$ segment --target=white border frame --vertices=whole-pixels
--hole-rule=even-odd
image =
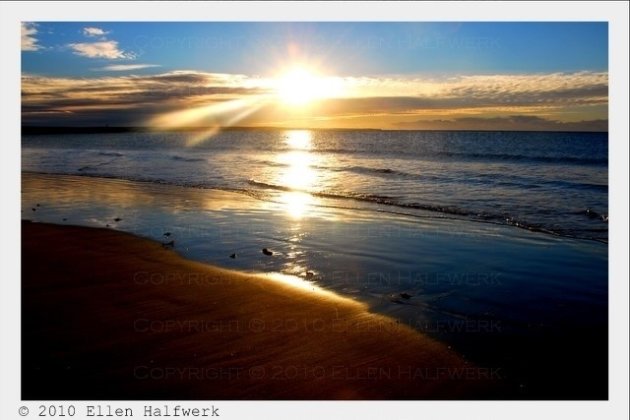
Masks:
[[[0,363],[0,417],[4,419],[20,418],[18,408],[23,405],[31,409],[30,418],[35,417],[37,403],[20,401],[20,246],[20,137],[20,21],[367,21],[609,21],[609,154],[610,240],[609,245],[610,385],[608,402],[483,402],[392,401],[382,402],[219,402],[222,417],[292,419],[299,415],[300,420],[359,416],[363,419],[449,418],[486,419],[496,413],[504,414],[499,418],[522,419],[541,418],[602,419],[607,418],[624,419],[628,418],[628,205],[628,50],[628,4],[623,2],[240,2],[176,2],[0,2],[1,63],[0,74],[0,142],[2,149],[0,164],[3,200],[2,213],[5,228],[2,244],[2,265],[6,273],[0,281],[0,317],[2,336]],[[140,414],[143,402],[114,402],[115,406],[136,408]],[[203,402],[191,402],[188,406],[204,407]],[[80,408],[88,403],[75,403]]]

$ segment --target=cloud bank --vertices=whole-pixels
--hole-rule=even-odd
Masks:
[[[150,75],[132,75],[86,78],[66,78],[22,75],[22,109],[24,123],[48,123],[60,125],[103,123],[114,125],[143,125],[152,118],[164,113],[238,100],[249,99],[265,104],[239,123],[243,125],[258,125],[411,129],[532,130],[570,130],[603,131],[607,130],[608,76],[607,72],[585,72],[518,75],[503,74],[491,75],[466,75],[441,78],[401,77],[339,78],[343,88],[338,97],[321,100],[305,110],[294,110],[278,103],[272,79],[235,74],[224,74],[182,70]],[[115,44],[94,49],[91,42],[78,48],[76,52],[92,57],[121,58],[125,55]],[[97,70],[120,71],[148,68],[149,64],[108,65]]]

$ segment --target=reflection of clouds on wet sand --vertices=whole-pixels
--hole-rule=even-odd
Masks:
[[[209,211],[241,208],[247,206],[257,207],[260,201],[247,196],[216,190],[198,189],[112,179],[66,175],[57,175],[23,174],[23,189],[28,190],[28,197],[40,197],[42,201],[52,201],[57,206],[71,205],[83,202],[105,203],[119,207],[128,208],[147,206],[164,207],[174,212],[200,208]]]

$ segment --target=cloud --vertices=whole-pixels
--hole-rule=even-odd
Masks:
[[[576,102],[607,102],[608,92],[608,72],[576,72],[569,73],[532,74],[514,75],[470,75],[439,78],[347,78],[344,84],[348,86],[346,96],[352,98],[391,98],[395,105],[402,101],[408,106],[433,107],[492,106],[514,104],[544,104]],[[398,101],[392,98],[412,98]]]
[[[68,112],[78,121],[101,112],[100,119],[110,118],[112,123],[134,120],[137,125],[149,120],[148,116],[184,109],[191,109],[233,100],[267,98],[268,103],[242,123],[284,126],[391,128],[401,129],[556,130],[605,130],[607,125],[608,89],[608,73],[585,72],[523,75],[472,75],[432,79],[415,77],[343,78],[344,90],[342,96],[313,103],[306,112],[276,105],[273,79],[236,74],[210,73],[191,70],[180,70],[148,75],[111,75],[88,78],[47,77],[32,75],[22,75],[22,110],[25,123],[29,121],[31,113]],[[94,70],[111,71],[136,70],[150,65],[144,64],[116,64]]]
[[[134,54],[123,51],[118,48],[118,42],[113,40],[103,41],[89,43],[72,43],[67,45],[74,50],[74,54],[81,56],[92,58],[121,59],[129,59],[134,58]]]
[[[198,103],[206,104],[215,101],[237,99],[244,96],[265,94],[267,91],[248,82],[240,75],[205,73],[190,71],[176,71],[152,75],[130,75],[111,77],[85,78],[69,78],[22,75],[22,111],[64,110],[75,111],[91,107],[115,108],[132,106],[138,109],[151,106],[157,106],[165,109]]]
[[[559,121],[536,116],[518,115],[513,115],[505,117],[484,118],[476,117],[465,117],[446,120],[421,120],[409,122],[400,122],[393,124],[402,129],[445,130],[466,130],[489,131],[514,130],[527,131],[608,131],[608,121],[600,119],[596,120],[586,120],[566,122]]]
[[[110,32],[108,32],[103,30],[103,29],[95,27],[84,27],[83,30],[83,34],[88,37],[93,37],[104,36]]]
[[[103,125],[107,124],[134,125],[141,125],[159,115],[189,107],[206,107],[215,104],[219,107],[233,100],[237,102],[243,98],[255,98],[259,95],[266,95],[268,91],[252,82],[249,78],[241,75],[209,73],[190,71],[174,71],[153,75],[130,75],[110,77],[84,78],[50,77],[31,75],[22,75],[22,116],[24,124],[55,125]]]
[[[116,65],[110,65],[99,68],[91,69],[97,71],[126,71],[143,69],[148,68],[161,67],[161,65],[153,64],[120,64]]]
[[[98,41],[94,42],[71,43],[66,45],[73,50],[74,54],[90,58],[121,59],[136,59],[135,53],[125,51],[119,48],[117,40],[108,40],[105,35],[109,34],[109,32],[97,27],[84,27],[82,31],[84,36],[92,38],[96,37],[100,37]],[[123,71],[128,69],[121,68],[116,69],[116,65],[109,69],[104,66],[103,70],[108,71]]]
[[[37,44],[38,42],[35,36],[38,32],[36,23],[22,22],[21,25],[21,51],[36,51],[41,49],[41,46]]]

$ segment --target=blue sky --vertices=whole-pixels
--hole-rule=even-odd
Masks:
[[[274,69],[275,61],[286,59],[288,43],[294,43],[300,47],[298,54],[324,61],[327,68],[340,75],[435,73],[552,72],[585,70],[606,71],[608,67],[607,23],[211,23],[111,23],[107,22],[55,23],[39,23],[37,38],[45,49],[23,55],[23,71],[49,75],[92,75],[97,62],[93,59],[74,55],[67,45],[87,41],[82,29],[86,27],[98,27],[107,32],[106,38],[117,41],[120,49],[135,55],[135,60],[119,59],[120,63],[132,61],[160,65],[162,70],[189,69],[204,71],[264,75]],[[146,72],[159,72],[157,67]],[[96,59],[101,62],[110,60]]]
[[[606,22],[402,23],[297,23],[39,22],[22,24],[22,59],[23,121],[36,123],[91,124],[146,124],[180,107],[211,108],[194,124],[234,124],[323,127],[438,129],[445,127],[516,129],[604,129],[607,125],[608,101],[608,26]],[[280,90],[291,67],[306,69],[309,76],[292,82],[301,104],[268,99]],[[224,109],[236,109],[237,119]],[[238,109],[245,102],[251,110]]]

